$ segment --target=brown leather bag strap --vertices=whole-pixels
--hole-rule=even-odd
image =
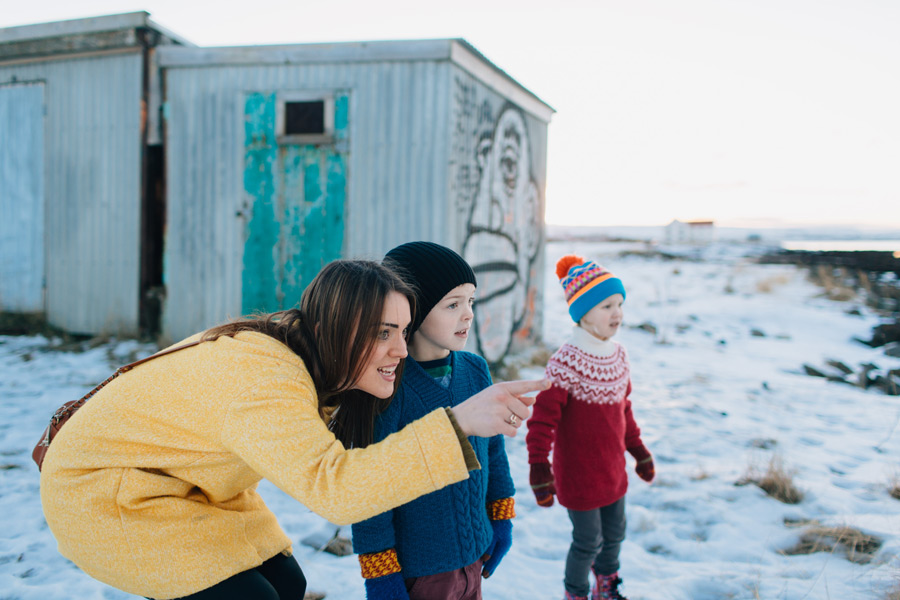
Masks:
[[[159,357],[181,350],[201,344],[204,340],[198,340],[189,343],[162,351],[134,362],[123,366],[118,369],[116,373],[123,373],[128,371],[139,365]]]
[[[52,440],[69,418],[95,394],[107,384],[120,374],[128,371],[139,365],[152,359],[200,344],[204,340],[200,340],[162,351],[119,368],[108,378],[89,392],[79,400],[67,402],[60,407],[51,418],[50,423],[45,430],[44,433],[32,452],[32,457],[41,471],[44,458]]]

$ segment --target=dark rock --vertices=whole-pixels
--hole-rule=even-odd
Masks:
[[[893,272],[900,276],[900,257],[895,257],[891,251],[817,251],[784,250],[776,253],[760,257],[757,262],[773,264],[826,265],[836,267],[843,267],[853,270],[858,270],[870,273],[882,273]]]
[[[898,301],[893,298],[880,297],[875,300],[875,307],[881,310],[892,312],[896,312],[898,307]]]
[[[874,381],[869,375],[872,371],[878,371],[879,367],[871,363],[864,363],[860,365],[861,369],[857,374],[857,381],[856,386],[866,389],[873,385]]]
[[[657,327],[653,324],[649,322],[645,322],[638,325],[634,328],[645,331],[654,335],[657,333]]]
[[[769,449],[774,448],[777,444],[777,440],[770,438],[755,438],[750,441],[749,445],[754,448],[765,449]]]
[[[840,361],[834,359],[826,361],[826,364],[836,369],[846,375],[852,374],[853,370],[845,364]]]
[[[324,530],[309,535],[301,540],[302,544],[313,548],[317,551],[323,551],[338,556],[346,556],[354,553],[351,540],[341,535],[341,528],[336,526],[335,532],[329,534],[328,531]]]
[[[888,377],[879,375],[871,380],[871,386],[876,387],[888,395],[895,396],[900,395],[900,380],[896,380],[891,377]]]
[[[758,337],[766,337],[765,333],[759,329],[756,328],[752,328],[750,332],[751,336]]]
[[[819,377],[826,377],[825,373],[809,365],[805,364],[804,363],[803,368],[805,373],[810,376]]]
[[[873,328],[872,339],[864,343],[872,347],[880,347],[890,343],[900,341],[900,321],[893,323],[887,323],[881,324]]]

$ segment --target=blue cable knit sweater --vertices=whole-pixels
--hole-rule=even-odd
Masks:
[[[352,531],[354,551],[360,554],[396,549],[404,578],[423,576],[455,570],[472,564],[483,555],[492,539],[492,531],[486,510],[487,503],[502,498],[512,497],[515,489],[510,473],[502,434],[491,438],[469,437],[481,465],[481,470],[470,471],[468,479],[423,496],[398,508],[354,525]],[[436,408],[454,406],[490,385],[491,380],[486,362],[479,356],[466,352],[451,352],[452,373],[449,388],[445,389],[414,360],[407,358],[401,386],[388,408],[376,418],[374,442],[379,441]]]

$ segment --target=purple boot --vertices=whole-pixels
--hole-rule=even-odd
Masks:
[[[610,575],[601,575],[595,572],[596,582],[591,593],[591,600],[628,600],[618,592],[618,587],[622,582],[617,572]]]

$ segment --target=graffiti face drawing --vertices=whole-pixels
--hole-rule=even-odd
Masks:
[[[463,255],[472,266],[478,278],[478,298],[476,302],[475,323],[480,353],[490,362],[498,362],[509,350],[514,334],[522,327],[530,299],[533,295],[534,264],[540,244],[539,210],[540,206],[538,187],[532,177],[529,141],[524,117],[519,109],[509,105],[503,108],[495,122],[493,131],[484,134],[477,148],[477,188],[469,217]]]

